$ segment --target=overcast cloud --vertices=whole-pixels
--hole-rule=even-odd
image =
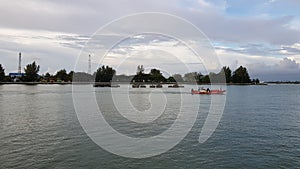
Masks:
[[[299,10],[300,4],[298,0],[256,0],[252,1],[214,0],[210,1],[200,0],[196,1],[188,0],[169,0],[165,1],[153,0],[114,0],[108,1],[86,0],[69,1],[63,0],[0,0],[0,62],[4,67],[7,73],[17,70],[17,57],[20,50],[23,54],[23,66],[35,60],[41,65],[41,73],[49,72],[53,73],[62,68],[72,71],[82,48],[93,33],[106,24],[118,18],[140,12],[160,12],[172,14],[183,18],[195,25],[207,36],[215,47],[222,64],[230,66],[234,69],[240,65],[247,66],[253,78],[259,77],[264,80],[300,80],[299,72],[300,54],[300,14]],[[171,45],[158,38],[155,42],[149,41],[148,47],[155,46],[155,50],[146,52],[154,60],[158,50],[165,51]],[[131,53],[133,48],[142,52],[139,44],[131,41],[119,49],[118,55]],[[188,52],[178,45],[176,52],[182,55],[183,59]],[[98,58],[93,58],[93,69],[95,70],[99,62]],[[131,66],[123,69],[125,73],[131,73]],[[108,40],[117,35],[106,35]],[[178,71],[174,65],[174,73],[185,73]],[[172,71],[172,64],[168,64],[170,71]],[[83,66],[81,71],[86,71]],[[197,68],[194,64],[193,70]],[[157,59],[164,59],[157,56]],[[144,61],[149,63],[149,59]]]

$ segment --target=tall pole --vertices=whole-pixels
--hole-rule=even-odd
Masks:
[[[88,62],[89,60],[88,67],[88,73],[91,74],[91,55],[89,53],[89,58]]]
[[[19,54],[19,62],[18,69],[18,73],[21,74],[21,51]]]

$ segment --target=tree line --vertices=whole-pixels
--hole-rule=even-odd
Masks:
[[[228,66],[223,66],[225,67],[222,67],[219,73],[210,72],[209,74],[205,75],[201,74],[203,73],[194,72],[188,73],[184,75],[183,79],[186,81],[195,81],[198,83],[212,83],[210,82],[219,83],[217,82],[221,83],[226,81],[226,83],[231,83],[238,84],[236,83],[243,84],[252,83],[256,84],[260,83],[260,80],[258,79],[253,79],[251,80],[250,76],[246,67],[241,66],[236,69],[237,70],[232,71]]]
[[[254,84],[260,83],[259,79],[252,79],[251,81],[247,68],[242,66],[238,67],[235,71],[231,72],[233,71],[227,66],[224,66],[220,71],[219,73],[210,72],[209,74],[205,75],[204,75],[200,72],[193,72],[187,73],[183,76],[180,74],[175,74],[167,78],[163,76],[159,69],[151,69],[149,73],[145,73],[144,70],[143,65],[138,65],[136,75],[132,78],[132,82],[156,82],[154,83],[161,82],[163,83],[168,82],[195,82],[201,84],[201,83],[205,84],[213,82],[216,83],[224,83],[226,80],[226,83],[238,83],[242,84],[249,83],[256,83]]]
[[[181,74],[175,74],[167,78],[163,76],[160,70],[156,69],[151,69],[149,73],[145,73],[144,65],[138,65],[137,70],[135,75],[116,75],[116,70],[109,66],[102,66],[97,69],[92,75],[84,72],[76,72],[72,71],[68,72],[64,69],[58,71],[52,75],[48,73],[40,75],[38,73],[41,67],[34,62],[27,65],[24,69],[24,74],[20,77],[18,77],[18,80],[24,82],[70,82],[74,81],[89,82],[103,82],[118,81],[138,83],[144,82],[157,83],[166,83],[189,82],[196,82],[200,84],[203,83],[219,82],[222,83],[226,81],[226,83],[259,83],[259,79],[253,79],[251,80],[246,67],[240,66],[235,71],[231,71],[231,70],[228,66],[224,66],[219,73],[214,73],[212,72],[206,75],[199,72],[193,72],[187,73],[182,76]],[[7,76],[5,74],[5,70],[0,63],[0,82],[12,82],[14,81],[13,77]]]

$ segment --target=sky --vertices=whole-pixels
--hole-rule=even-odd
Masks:
[[[119,24],[118,31],[112,30],[98,39],[94,37],[101,28],[120,18],[138,13],[151,12],[169,14],[182,18],[198,28],[208,40],[218,58],[220,63],[225,66],[230,66],[233,71],[240,65],[246,66],[252,78],[259,78],[264,81],[279,80],[285,81],[290,80],[300,80],[300,1],[296,0],[194,0],[111,0],[107,1],[101,0],[76,0],[72,1],[62,0],[0,0],[0,63],[5,69],[6,73],[18,71],[18,53],[22,51],[22,68],[35,60],[41,67],[40,74],[48,72],[53,73],[63,68],[69,71],[74,70],[79,61],[82,66],[77,66],[77,71],[88,71],[88,59],[80,60],[80,56],[87,55],[90,51],[92,58],[92,68],[94,72],[100,64],[108,64],[118,68],[117,73],[122,74],[132,74],[136,69],[137,64],[143,64],[146,68],[157,67],[165,70],[166,74],[183,73],[187,71],[212,71],[210,63],[201,64],[201,61],[193,60],[193,54],[187,46],[198,45],[195,41],[186,37],[184,45],[180,40],[160,35],[136,35],[123,40],[107,53],[107,57],[100,61],[102,50],[107,49],[111,41],[118,38],[129,25],[125,24]],[[185,35],[189,30],[184,27],[171,29],[179,29]],[[86,50],[87,44],[98,50]],[[127,23],[136,25],[141,23]]]

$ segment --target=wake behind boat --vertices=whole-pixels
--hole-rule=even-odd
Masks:
[[[208,94],[206,95],[215,94],[223,94],[227,91],[226,90],[218,89],[214,90],[210,90],[209,88],[207,89],[199,89],[197,90],[191,89],[191,94]]]

